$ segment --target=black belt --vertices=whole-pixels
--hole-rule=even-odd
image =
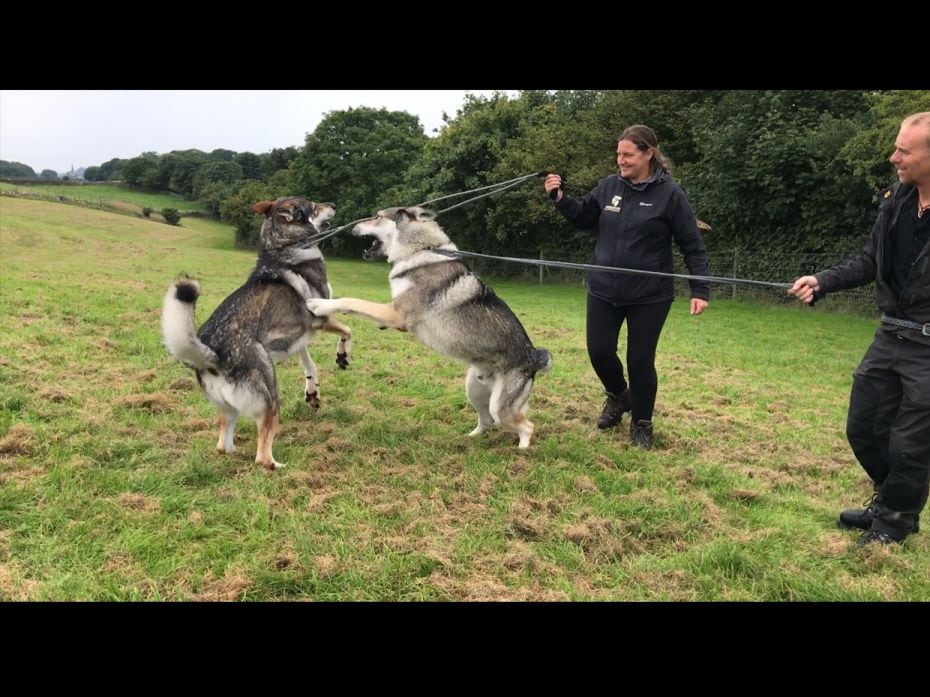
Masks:
[[[881,318],[881,323],[903,327],[915,330],[921,332],[922,335],[930,337],[930,322],[922,324],[916,322],[890,317],[883,314]]]

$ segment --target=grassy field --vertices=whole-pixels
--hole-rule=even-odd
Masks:
[[[407,336],[347,317],[355,332],[354,361],[346,372],[335,366],[335,337],[318,335],[310,349],[321,371],[323,409],[313,414],[302,401],[303,377],[296,357],[278,366],[284,413],[274,455],[289,466],[273,473],[254,465],[255,423],[240,421],[234,455],[215,454],[215,411],[199,391],[191,372],[171,360],[160,343],[160,303],[175,275],[185,271],[202,282],[198,324],[247,276],[255,255],[234,249],[231,229],[203,219],[186,219],[180,228],[73,206],[3,197],[0,216],[0,600],[840,600],[930,600],[930,535],[916,534],[901,547],[856,550],[856,534],[835,528],[837,511],[865,500],[870,490],[842,435],[851,376],[875,329],[875,321],[803,309],[714,301],[703,317],[691,318],[683,300],[673,306],[659,349],[660,388],[655,417],[657,448],[648,454],[628,447],[628,416],[615,431],[598,432],[593,425],[603,399],[584,350],[584,289],[489,280],[522,320],[535,343],[552,351],[555,367],[536,382],[530,413],[538,432],[528,452],[517,451],[515,436],[495,430],[476,439],[465,437],[477,420],[463,393],[465,367],[440,358]],[[330,259],[329,275],[336,294],[388,300],[387,265]]]
[[[133,205],[133,212],[140,212],[142,207],[149,207],[156,211],[167,207],[176,209],[181,212],[199,211],[204,209],[203,204],[169,192],[161,192],[155,193],[139,191],[117,185],[99,184],[69,185],[61,184],[15,184],[0,182],[0,191],[31,193],[50,196],[59,196],[104,205],[119,207],[120,202]]]

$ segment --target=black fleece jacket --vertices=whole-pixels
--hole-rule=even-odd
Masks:
[[[672,238],[681,249],[691,275],[708,275],[708,266],[704,244],[686,194],[664,171],[642,184],[633,185],[615,174],[601,179],[593,190],[580,201],[565,196],[555,205],[564,217],[580,229],[589,229],[597,225],[598,237],[591,264],[673,273]],[[635,305],[671,301],[674,297],[673,279],[596,271],[588,271],[588,293],[615,305]],[[709,296],[709,284],[701,281],[690,281],[692,297],[707,300]]]
[[[912,205],[915,197],[913,186],[897,183],[882,193],[879,213],[870,235],[861,253],[841,264],[814,275],[821,286],[814,299],[831,292],[864,285],[875,280],[876,300],[879,307],[887,315],[922,323],[930,322],[930,241],[919,251],[900,296],[896,296],[888,281],[892,265],[892,235],[898,218],[905,204]],[[907,337],[926,342],[926,337],[918,337],[912,330],[894,331]]]

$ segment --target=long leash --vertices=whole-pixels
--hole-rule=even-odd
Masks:
[[[787,289],[792,287],[793,283],[781,283],[724,277],[682,274],[618,267],[611,267],[596,265],[567,262],[496,256],[458,250],[445,250],[433,248],[429,251],[449,257],[468,257],[495,260],[539,266],[581,270],[592,270],[624,274],[663,277],[717,283],[741,285],[751,285]]]
[[[690,280],[733,285],[746,285],[784,289],[790,289],[794,284],[724,277],[681,274],[620,267],[610,267],[588,264],[547,260],[497,256],[471,252],[433,249],[434,252],[450,257],[467,257],[546,267],[614,273]],[[444,200],[478,192],[483,192],[435,212],[437,216],[471,202],[515,187],[531,179],[547,176],[547,171],[538,171],[501,182],[469,190],[442,196],[419,203],[417,206],[421,207]],[[320,234],[309,237],[300,246],[309,246],[321,242],[358,223],[373,219],[370,217],[356,220]]]
[[[417,204],[420,207],[446,199],[477,192],[486,192],[469,198],[436,212],[436,216],[471,202],[514,187],[530,179],[545,176],[546,172],[539,171],[501,182],[461,192],[446,195]],[[319,243],[361,222],[372,220],[373,216],[364,218],[358,219],[325,232],[310,236],[301,242],[300,247],[308,247]]]

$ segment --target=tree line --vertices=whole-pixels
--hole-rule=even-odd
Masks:
[[[147,153],[128,160],[113,160],[85,170],[85,179],[121,179],[128,185],[175,192],[202,201],[212,215],[235,226],[238,245],[254,246],[260,223],[248,207],[256,201],[290,194],[337,203],[337,223],[368,216],[380,208],[418,202],[503,181],[538,170],[562,173],[570,195],[582,196],[601,178],[615,172],[615,139],[626,126],[641,122],[655,129],[663,151],[673,162],[673,176],[687,191],[697,216],[714,227],[706,239],[710,249],[741,249],[751,253],[829,253],[841,256],[859,249],[875,217],[878,193],[896,179],[889,158],[901,119],[910,113],[930,110],[930,91],[672,90],[625,90],[621,91],[524,91],[514,98],[501,93],[488,97],[471,95],[434,138],[427,138],[417,117],[404,112],[362,107],[328,113],[300,147],[281,148],[259,155],[226,150]],[[590,234],[571,229],[546,200],[540,182],[534,180],[518,188],[477,201],[443,215],[441,221],[460,248],[492,254],[585,261],[594,245]],[[340,234],[327,243],[331,254],[357,254],[362,242]]]

